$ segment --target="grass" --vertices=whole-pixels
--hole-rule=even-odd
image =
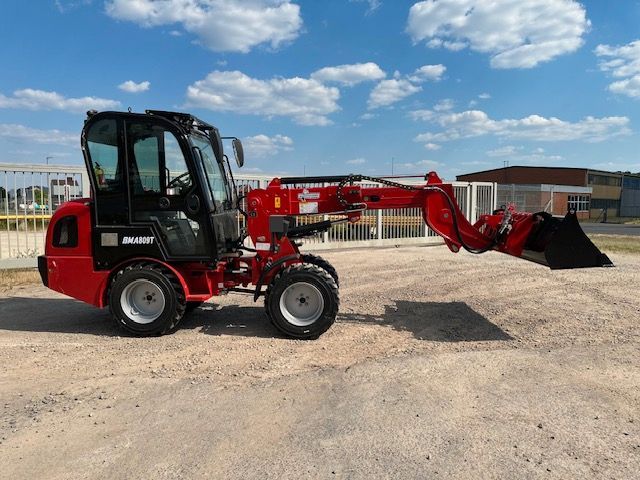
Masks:
[[[588,236],[598,248],[605,253],[617,253],[640,254],[640,237],[636,236],[610,235],[593,234]]]
[[[16,270],[13,269],[7,270],[0,269],[0,288],[9,288],[21,285],[40,283],[41,281],[38,271],[34,269]]]
[[[617,224],[633,224],[635,225],[640,224],[640,218],[626,217],[621,217],[609,216],[606,223]],[[593,217],[595,218],[583,219],[580,220],[581,223],[601,223],[603,218],[597,218]]]

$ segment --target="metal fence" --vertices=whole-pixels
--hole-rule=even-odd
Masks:
[[[20,164],[0,164],[0,267],[15,264],[19,265],[26,262],[16,262],[15,259],[33,259],[43,251],[45,234],[52,212],[61,204],[72,199],[89,196],[89,181],[84,167],[75,166],[26,165]]]
[[[83,166],[67,166],[0,164],[0,268],[35,265],[35,258],[44,251],[44,239],[51,214],[60,204],[72,199],[90,196],[90,189],[88,177]],[[360,222],[337,224],[327,232],[313,236],[305,240],[309,248],[315,249],[421,243],[440,243],[441,239],[424,224],[420,208],[407,209],[364,211]],[[472,223],[481,215],[495,210],[497,192],[495,184],[479,182],[453,182],[454,192],[461,209]],[[235,175],[236,184],[243,189],[265,188],[273,177],[266,175],[242,175]],[[333,218],[325,215],[297,217],[302,224]],[[326,184],[306,184],[301,186],[322,186]],[[243,217],[239,217],[240,226],[244,227]],[[369,181],[361,185],[374,186]]]

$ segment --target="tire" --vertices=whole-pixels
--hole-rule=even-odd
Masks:
[[[186,306],[185,313],[187,314],[192,312],[201,306],[204,302],[198,301],[188,301],[187,303],[186,301]]]
[[[133,334],[140,336],[162,335],[173,331],[177,326],[183,317],[186,309],[185,297],[179,281],[169,270],[153,263],[146,262],[131,265],[117,272],[112,281],[109,296],[110,310],[114,320],[121,328]]]
[[[265,307],[267,315],[273,324],[279,331],[288,336],[300,339],[315,339],[328,330],[335,321],[338,312],[339,302],[338,288],[333,278],[328,272],[316,265],[307,263],[291,265],[276,276],[267,290],[265,297]]]
[[[315,265],[323,269],[329,273],[334,280],[338,288],[340,286],[339,277],[337,272],[335,268],[325,259],[323,257],[307,253],[301,255],[302,263],[307,263]]]

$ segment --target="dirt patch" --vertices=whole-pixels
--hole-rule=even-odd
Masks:
[[[341,307],[337,323],[317,341],[299,341],[282,338],[264,317],[262,304],[238,293],[215,298],[189,316],[174,335],[144,339],[122,336],[106,313],[34,285],[16,287],[0,295],[0,459],[6,478],[307,478],[436,477],[476,478],[479,470],[483,477],[574,478],[579,476],[629,478],[640,468],[638,334],[640,257],[609,252],[617,268],[555,271],[495,253],[479,256],[449,253],[443,246],[323,252],[341,275]]]

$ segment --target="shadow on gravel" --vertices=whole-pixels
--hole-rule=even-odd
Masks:
[[[79,333],[92,335],[111,336],[123,335],[111,320],[107,309],[102,310],[72,299],[50,299],[23,297],[6,297],[0,299],[0,330],[64,333]]]
[[[237,305],[230,305],[220,306],[213,303],[206,303],[186,316],[185,316],[180,325],[179,329],[199,329],[202,333],[219,336],[226,335],[266,338],[283,337],[271,324],[265,314],[263,307],[252,307]]]
[[[513,337],[462,302],[423,302],[397,301],[393,306],[385,305],[385,313],[380,316],[352,314],[340,314],[337,321],[353,323],[372,323],[391,326],[394,330],[411,332],[416,339],[443,342],[498,341],[512,340]]]
[[[421,302],[397,301],[394,305],[385,307],[385,313],[379,316],[358,314],[339,314],[337,322],[342,323],[364,323],[387,325],[398,331],[409,331],[416,339],[445,342],[486,341],[503,341],[513,339],[510,335],[462,302]],[[107,336],[127,336],[124,332],[116,327],[112,321],[107,309],[102,310],[71,299],[49,299],[22,297],[0,298],[0,330],[35,332],[71,333]],[[185,316],[178,329],[195,329],[210,335],[229,335],[264,338],[283,337],[271,324],[266,317],[262,306],[253,307],[237,305],[220,306],[213,303],[206,304]]]

